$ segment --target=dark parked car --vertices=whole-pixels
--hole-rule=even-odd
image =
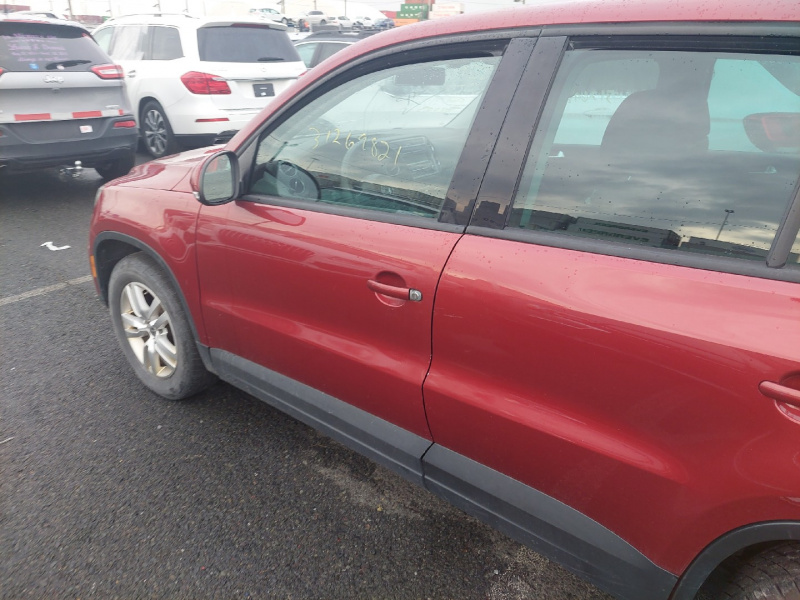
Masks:
[[[219,377],[327,433],[554,559],[622,600],[688,600],[704,585],[707,597],[745,600],[797,598],[800,585],[800,86],[800,7],[795,0],[706,2],[687,0],[546,3],[401,27],[346,48],[298,80],[227,144],[143,165],[100,192],[91,225],[90,251],[95,279],[128,362],[147,387],[169,399],[185,399]]]
[[[134,164],[138,133],[135,120],[125,95],[123,72],[94,41],[87,30],[74,22],[24,15],[18,18],[0,19],[0,172],[27,170],[66,165],[74,167],[79,160],[82,167],[94,167],[103,178],[110,179],[126,174]]]
[[[302,39],[294,42],[295,47],[307,68],[312,68],[330,56],[352,44],[377,32],[373,30],[372,31],[352,32],[325,32],[313,33]]]
[[[382,19],[375,19],[373,22],[373,27],[381,30],[394,28],[395,26],[394,20],[390,18],[384,18]]]

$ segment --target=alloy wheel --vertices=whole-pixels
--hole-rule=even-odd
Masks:
[[[156,156],[163,155],[167,147],[169,134],[165,120],[162,114],[157,109],[151,109],[146,112],[144,120],[144,128],[145,143],[152,154]]]
[[[139,362],[146,372],[159,378],[167,378],[173,374],[177,366],[177,351],[171,321],[159,298],[142,283],[132,282],[123,287],[120,303],[120,312],[125,336]]]

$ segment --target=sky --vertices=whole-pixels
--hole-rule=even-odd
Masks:
[[[139,12],[153,12],[159,4],[164,12],[180,12],[188,6],[191,12],[207,12],[213,4],[240,4],[274,6],[277,0],[213,0],[70,0],[75,14],[92,14],[117,16]],[[487,11],[521,5],[513,0],[437,0],[441,3],[460,2],[465,12]],[[18,3],[30,5],[33,10],[48,10],[68,14],[67,0],[18,0]],[[378,10],[398,10],[403,2],[399,0],[347,0],[347,2],[372,7]],[[287,14],[313,8],[314,0],[286,0]],[[333,4],[343,5],[344,0],[317,0],[320,10],[326,10],[326,6]],[[298,8],[306,5],[310,8]]]

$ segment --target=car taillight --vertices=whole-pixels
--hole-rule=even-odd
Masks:
[[[207,95],[211,94],[218,95],[226,95],[232,93],[225,79],[216,75],[198,72],[188,72],[180,77],[182,82],[189,91],[195,94]]]
[[[118,121],[114,123],[113,127],[116,128],[132,128],[136,127],[136,122],[133,120],[125,120],[123,121]]]
[[[122,79],[124,76],[124,72],[121,66],[113,64],[108,64],[102,65],[93,66],[91,69],[97,76],[104,80],[117,79]]]

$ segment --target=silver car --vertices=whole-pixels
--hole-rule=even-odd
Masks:
[[[112,179],[126,174],[134,164],[138,133],[135,120],[125,95],[123,72],[97,44],[86,29],[76,23],[45,18],[33,20],[8,18],[0,20],[0,172],[31,170],[53,166],[92,167],[105,179]]]

